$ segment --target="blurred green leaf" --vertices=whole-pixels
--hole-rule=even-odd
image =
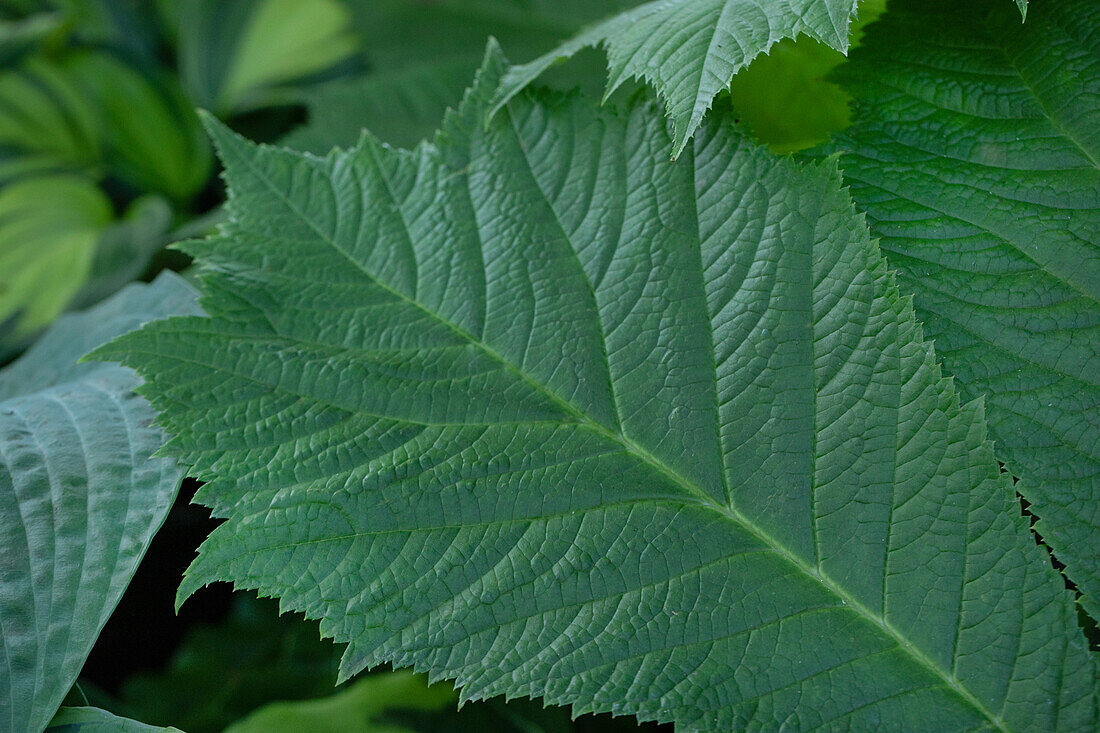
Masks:
[[[849,123],[849,96],[837,85],[825,79],[828,73],[845,59],[843,54],[809,37],[803,36],[796,40],[788,39],[782,41],[752,62],[746,69],[734,76],[731,85],[731,101],[739,116],[750,128],[758,140],[770,146],[774,152],[784,153],[807,148],[827,140],[830,134],[844,129]],[[878,17],[884,10],[886,0],[864,0],[859,4],[857,20],[851,25],[851,39],[854,46],[862,38],[864,26]]]
[[[455,708],[458,702],[458,693],[444,685],[428,686],[426,678],[408,671],[396,671],[364,677],[345,689],[322,699],[268,704],[226,729],[226,733],[295,733],[303,731],[314,733],[406,733],[414,730],[399,723],[387,721],[387,713],[398,711],[440,712]]]
[[[197,627],[187,635],[166,671],[136,675],[124,684],[119,701],[101,700],[97,703],[118,713],[161,724],[174,724],[191,733],[213,733],[236,721],[247,730],[263,729],[270,714],[266,712],[254,721],[251,714],[273,703],[282,703],[274,709],[285,709],[289,701],[304,700],[301,715],[329,707],[352,710],[365,701],[387,721],[415,731],[491,731],[503,733],[564,733],[573,729],[567,709],[555,707],[543,708],[542,703],[522,698],[505,703],[502,698],[467,704],[458,711],[456,694],[446,684],[428,687],[423,677],[405,671],[372,673],[363,680],[370,681],[353,695],[339,697],[352,688],[336,688],[339,653],[330,641],[321,639],[317,625],[293,615],[278,616],[277,602],[239,593],[229,617],[219,624]],[[606,721],[615,730],[637,730],[634,719]],[[318,731],[322,728],[303,724],[293,730]]]
[[[105,53],[85,51],[71,54],[65,59],[63,68],[81,85],[99,115],[99,132],[113,172],[139,190],[160,192],[178,200],[189,197],[205,184],[210,174],[212,163],[211,151],[202,133],[192,106],[172,79],[163,76],[156,85],[129,65]]]
[[[196,104],[222,116],[281,103],[293,98],[290,87],[301,80],[349,58],[358,49],[360,41],[350,28],[350,16],[346,7],[336,0],[240,0],[230,3],[219,0],[182,0],[173,4],[162,4],[178,33],[179,67],[184,86]]]
[[[426,63],[396,70],[375,72],[358,77],[330,82],[307,92],[305,97],[310,113],[310,122],[291,132],[282,142],[297,149],[323,154],[335,147],[350,147],[356,143],[364,127],[369,128],[373,134],[391,144],[402,147],[412,147],[420,140],[430,137],[438,127],[447,105],[456,102],[472,78],[474,65],[467,59],[453,59],[435,63]]]
[[[9,20],[0,18],[0,65],[11,64],[22,56],[36,49],[40,43],[63,33],[64,17],[61,13],[51,12],[34,13],[26,17]]]
[[[154,62],[159,39],[155,13],[148,0],[44,0],[43,4],[61,11],[68,19],[74,38],[79,45],[91,47],[110,47],[142,62]]]
[[[172,78],[163,75],[156,84],[128,64],[102,51],[76,50],[55,58],[36,56],[28,59],[18,68],[0,72],[0,146],[28,159],[9,166],[10,177],[28,166],[37,169],[85,170],[96,178],[108,171],[139,191],[159,192],[179,200],[189,197],[205,184],[211,172],[212,156],[193,109]]]
[[[60,709],[46,729],[46,733],[153,733],[166,731],[179,733],[178,729],[152,726],[132,720],[119,717],[100,709],[88,707],[66,707]]]
[[[172,504],[182,473],[173,459],[151,457],[166,439],[162,431],[151,424],[155,413],[145,400],[133,393],[140,380],[129,370],[113,364],[76,363],[84,352],[149,320],[169,314],[197,313],[194,290],[179,278],[166,273],[152,285],[135,285],[90,311],[61,318],[25,355],[0,372],[0,507],[0,550],[6,562],[0,580],[0,716],[10,733],[41,732],[57,710]]]
[[[77,175],[59,174],[20,180],[0,188],[0,320],[15,319],[14,337],[22,336],[46,325],[61,313],[84,284],[91,271],[97,239],[113,217],[110,201],[93,183]]]
[[[152,259],[170,240],[168,231],[173,219],[172,209],[164,198],[149,194],[133,202],[123,218],[108,226],[101,234],[95,248],[95,254],[87,281],[72,302],[71,307],[87,307],[116,292],[128,283],[137,279],[146,271]]]
[[[625,0],[445,0],[423,3],[400,0],[352,0],[349,4],[356,29],[365,40],[366,73],[317,85],[304,93],[310,121],[283,140],[287,145],[322,154],[334,147],[355,145],[364,127],[388,143],[405,148],[433,135],[447,107],[456,105],[482,61],[488,36],[495,36],[512,58],[528,60],[550,49],[584,25],[633,4]],[[590,79],[597,93],[602,87],[606,67],[602,55],[595,53],[558,70],[544,81],[557,87],[575,87]]]
[[[90,168],[98,165],[102,159],[99,129],[100,115],[94,100],[87,95],[77,80],[60,65],[41,56],[27,58],[17,67],[0,71],[0,146],[14,153],[38,161],[33,167]]]

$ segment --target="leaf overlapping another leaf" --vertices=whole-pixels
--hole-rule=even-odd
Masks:
[[[170,319],[131,334],[97,352],[138,368],[172,438],[169,448],[206,484],[197,498],[226,520],[203,545],[179,595],[220,579],[280,597],[284,606],[321,620],[322,632],[346,643],[342,675],[388,661],[456,679],[469,699],[504,694],[676,723],[684,729],[776,727],[1050,730],[1088,730],[1094,726],[1093,667],[1062,581],[1033,540],[986,441],[980,404],[961,406],[830,164],[803,165],[775,158],[721,120],[705,127],[677,163],[667,160],[671,139],[657,106],[641,99],[622,112],[575,97],[521,96],[485,126],[487,106],[504,66],[492,55],[477,85],[432,144],[404,153],[371,139],[323,159],[248,143],[212,125],[228,173],[230,221],[217,238],[188,246],[202,266],[205,318]]]
[[[482,60],[487,37],[493,36],[512,59],[528,60],[551,49],[584,26],[631,5],[630,0],[456,0],[441,0],[430,4],[410,3],[403,0],[356,0],[349,3],[356,31],[363,36],[367,69],[363,73],[325,83],[303,91],[309,120],[283,140],[287,146],[324,154],[334,147],[353,147],[364,127],[385,142],[407,148],[434,135],[448,107],[457,106]],[[571,63],[565,86],[571,87],[579,82],[603,79],[602,61],[594,59],[592,64]]]
[[[865,210],[904,291],[913,294],[916,309],[965,399],[984,397],[998,456],[1021,481],[1018,488],[1040,519],[1036,527],[1081,592],[1085,609],[1100,619],[1100,166],[1100,5],[1088,0],[1064,0],[1036,5],[1024,26],[997,0],[963,3],[898,1],[869,34],[838,77],[857,99],[856,124],[825,150],[842,152],[840,162],[858,207]]]
[[[628,78],[643,79],[652,84],[663,99],[672,124],[673,154],[679,156],[719,92],[727,88],[734,74],[781,40],[804,34],[844,53],[848,47],[849,25],[856,12],[859,0],[652,0],[587,29],[553,51],[529,63],[508,70],[493,103],[494,111],[555,63],[572,56],[584,47],[601,45],[607,50],[609,71],[608,96]]]

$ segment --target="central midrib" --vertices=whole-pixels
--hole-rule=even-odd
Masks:
[[[746,531],[773,549],[805,575],[819,582],[846,606],[881,628],[907,653],[1000,730],[1009,733],[1010,729],[975,697],[936,665],[884,619],[879,617],[826,576],[800,559],[732,506],[720,504],[691,480],[682,476],[644,448],[625,436],[605,427],[540,383],[475,336],[387,284],[368,270],[321,230],[247,156],[238,156],[254,174],[293,212],[339,255],[378,287],[395,298],[438,322],[497,362],[580,423],[602,436],[619,444],[627,451],[663,475],[694,498],[701,505],[738,524]]]
[[[826,576],[794,555],[783,545],[733,507],[720,504],[691,480],[681,475],[643,447],[624,435],[611,430],[589,417],[584,412],[539,383],[524,371],[511,363],[489,346],[461,328],[393,290],[364,270],[365,274],[376,284],[443,324],[511,372],[589,429],[614,442],[688,493],[701,505],[736,523],[766,545],[772,548],[805,575],[819,582],[845,605],[881,628],[907,653],[941,680],[1002,732],[1010,730],[974,696],[918,649],[884,619],[875,614]]]

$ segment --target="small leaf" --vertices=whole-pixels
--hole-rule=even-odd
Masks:
[[[0,372],[0,506],[0,552],[6,560],[0,584],[0,670],[0,715],[5,731],[38,733],[47,725],[76,678],[101,629],[117,603],[174,498],[182,473],[172,459],[150,457],[163,441],[163,433],[150,425],[155,413],[133,390],[140,381],[128,370],[115,365],[76,363],[83,352],[151,319],[171,313],[196,313],[193,291],[178,278],[166,274],[151,286],[135,285],[88,312],[62,317],[22,358]]]
[[[199,262],[207,318],[175,318],[146,327],[98,350],[138,369],[172,439],[168,446],[205,485],[196,498],[226,520],[204,542],[178,597],[220,579],[280,597],[282,606],[321,620],[321,632],[345,643],[342,677],[388,661],[456,680],[467,700],[507,694],[709,730],[779,727],[926,730],[1090,730],[1095,727],[1094,666],[1061,578],[1031,537],[1010,483],[992,456],[980,403],[960,405],[831,164],[803,166],[754,146],[724,118],[707,125],[675,163],[663,114],[643,97],[624,109],[545,93],[522,96],[484,125],[504,63],[492,52],[476,86],[433,143],[409,152],[386,148],[368,135],[357,148],[323,158],[252,145],[209,120],[227,172],[230,218],[219,237],[187,247]]]
[[[1100,5],[1090,0],[1065,0],[1035,5],[1025,25],[999,0],[896,0],[837,76],[857,99],[855,124],[823,152],[843,151],[840,162],[857,204],[866,212],[904,291],[912,293],[917,311],[965,399],[983,398],[998,456],[1021,481],[1017,488],[1040,520],[1035,527],[1081,592],[1085,610],[1100,620],[1100,33]]]
[[[797,40],[786,39],[777,44],[765,55],[759,56],[745,69],[734,77],[730,86],[730,102],[738,117],[760,142],[766,143],[774,152],[785,153],[807,148],[827,141],[830,135],[847,127],[850,121],[848,106],[850,99],[837,85],[826,79],[827,73],[845,60],[842,54],[811,38],[804,37]],[[864,25],[881,14],[885,6],[884,0],[861,0],[859,19],[851,27],[852,45],[858,44]]]

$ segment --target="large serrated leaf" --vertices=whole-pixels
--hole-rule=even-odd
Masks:
[[[1036,527],[1082,593],[1084,605],[1094,618],[1100,618],[1100,166],[1100,4],[1086,0],[1065,0],[1034,5],[1026,25],[995,0],[963,3],[898,0],[838,76],[857,99],[857,122],[827,150],[842,150],[841,164],[857,204],[865,210],[904,291],[913,293],[917,309],[964,398],[984,397],[998,455],[1022,481],[1019,488],[1041,520]]]
[[[169,446],[206,485],[197,498],[227,520],[205,541],[180,590],[180,598],[220,579],[280,597],[284,606],[321,620],[321,632],[347,643],[342,675],[388,661],[457,680],[468,699],[504,694],[676,723],[683,729],[826,728],[929,730],[1089,730],[1095,725],[1094,668],[1062,580],[1032,540],[1009,481],[992,456],[979,403],[961,406],[830,164],[802,166],[758,149],[724,120],[705,127],[678,162],[668,161],[669,134],[657,105],[641,100],[620,112],[577,97],[523,96],[485,125],[487,105],[504,67],[492,55],[474,91],[432,144],[410,153],[386,148],[373,139],[324,159],[251,144],[210,123],[228,173],[230,221],[218,238],[189,247],[201,264],[206,318],[170,319],[129,335],[97,352],[138,368],[172,438]]]
[[[0,551],[5,561],[0,583],[0,725],[6,732],[41,731],[50,721],[77,676],[100,631],[121,596],[173,499],[183,473],[172,459],[150,457],[164,440],[163,432],[151,425],[153,409],[132,391],[139,381],[130,370],[113,365],[76,363],[84,352],[146,321],[166,314],[196,313],[193,290],[180,279],[164,275],[152,286],[133,286],[86,313],[62,317],[22,358],[0,372],[0,531]]]

